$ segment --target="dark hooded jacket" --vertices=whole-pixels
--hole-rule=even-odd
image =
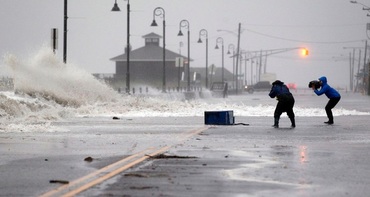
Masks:
[[[271,84],[273,85],[269,94],[270,97],[273,98],[277,97],[278,100],[286,96],[287,95],[293,95],[290,92],[288,87],[282,82],[278,80],[277,80]]]
[[[322,82],[321,87],[321,88],[317,90],[316,88],[314,91],[315,93],[320,96],[320,95],[325,94],[329,99],[334,98],[340,98],[341,96],[338,91],[331,87],[327,84],[327,79],[324,75],[323,77],[321,77],[318,79]]]

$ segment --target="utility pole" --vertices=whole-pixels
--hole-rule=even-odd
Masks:
[[[237,53],[235,54],[237,54],[236,58],[237,56],[236,63],[236,94],[238,94],[238,81],[239,83],[238,78],[239,78],[238,75],[238,67],[240,52],[240,41],[241,27],[241,23],[239,23],[238,32],[238,38],[237,49]]]
[[[349,71],[350,73],[350,91],[353,92],[353,81],[354,67],[355,51],[355,49],[353,49],[353,53],[350,53],[350,69],[349,67],[350,71]]]
[[[369,75],[370,68],[370,64],[367,63],[370,63],[366,61],[367,57],[367,50],[368,46],[367,43],[367,39],[365,42],[364,62],[364,80],[363,82],[367,81],[366,80],[366,72],[368,76],[368,80],[366,86],[367,84],[367,94],[370,95],[370,73]]]
[[[358,77],[360,73],[361,59],[361,48],[359,51],[358,65],[356,79],[355,92],[358,92],[358,88],[359,78]]]

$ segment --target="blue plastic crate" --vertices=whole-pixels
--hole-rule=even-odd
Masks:
[[[232,125],[234,124],[234,120],[233,111],[205,111],[204,114],[205,124],[208,125]]]

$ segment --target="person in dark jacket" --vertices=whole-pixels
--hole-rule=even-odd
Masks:
[[[291,126],[292,128],[296,127],[295,120],[295,115],[293,109],[295,101],[294,97],[293,96],[290,92],[288,87],[282,82],[280,80],[276,80],[276,81],[272,83],[272,87],[270,92],[269,95],[271,98],[275,98],[279,101],[278,102],[275,109],[274,116],[274,123],[273,127],[278,128],[279,128],[279,121],[280,117],[283,112],[286,112],[291,122]]]
[[[333,113],[332,115],[332,110],[340,100],[341,98],[341,96],[338,91],[328,85],[327,80],[328,79],[324,76],[323,76],[319,78],[319,82],[321,87],[320,89],[316,89],[315,87],[311,87],[318,96],[324,94],[330,99],[325,107],[325,109],[328,119],[328,121],[323,123],[330,124],[334,124]]]

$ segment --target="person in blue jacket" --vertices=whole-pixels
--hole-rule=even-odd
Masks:
[[[338,91],[328,85],[327,80],[328,79],[324,76],[323,76],[319,78],[319,82],[321,87],[320,89],[315,89],[317,88],[313,87],[312,88],[316,94],[317,95],[319,96],[324,94],[330,99],[325,107],[325,109],[328,119],[328,121],[323,123],[328,124],[330,124],[328,125],[334,124],[334,120],[332,110],[337,104],[340,101],[341,97],[341,96]]]
[[[295,101],[294,97],[293,97],[292,93],[290,93],[289,89],[284,83],[279,80],[276,80],[276,81],[272,83],[272,87],[270,92],[269,95],[271,98],[275,98],[279,101],[278,102],[275,109],[274,116],[274,123],[273,127],[278,128],[279,128],[279,121],[280,117],[283,112],[286,112],[291,122],[291,126],[292,128],[296,127],[295,120],[295,115],[293,109]]]

